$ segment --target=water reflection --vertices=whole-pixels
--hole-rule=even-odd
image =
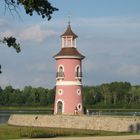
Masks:
[[[44,111],[36,110],[37,111],[31,110],[26,110],[22,111],[24,110],[16,111],[8,111],[4,110],[6,111],[0,111],[0,124],[8,123],[7,122],[11,114],[52,114],[52,110],[48,110],[46,111],[42,110]]]
[[[8,123],[7,122],[8,120],[10,115],[1,115],[0,113],[0,124]]]

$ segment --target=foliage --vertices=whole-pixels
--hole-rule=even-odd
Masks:
[[[9,86],[5,87],[5,89],[1,89],[0,92],[0,106],[47,106],[47,105],[49,106],[53,104],[54,102],[55,88],[50,90],[40,87],[36,88],[34,88],[30,86],[25,86],[23,90],[17,89],[12,88],[12,86]]]
[[[1,40],[0,41],[1,42],[5,44],[9,47],[13,47],[16,51],[18,53],[21,51],[20,46],[20,44],[16,42],[16,38],[15,38],[11,36],[12,37],[5,37]]]
[[[88,87],[90,86],[85,86],[83,89],[83,96],[84,106],[86,106],[88,108],[124,108],[139,108],[140,104],[140,86],[133,86],[128,82],[113,82],[109,84],[103,84],[98,86],[94,86]]]
[[[131,109],[135,109],[139,108],[140,104],[140,86],[133,86],[128,82],[115,82],[108,84],[104,84],[97,86],[84,86],[83,89],[83,102],[85,107],[90,108],[103,108],[114,108],[127,109],[127,108]],[[44,88],[42,87],[34,88],[30,86],[25,86],[23,90],[18,89],[14,89],[12,86],[8,86],[4,88],[5,89],[0,88],[0,106],[29,106],[33,107],[40,106],[45,106],[52,107],[54,103],[55,97],[55,88],[51,89]]]
[[[57,8],[52,6],[50,2],[47,0],[4,0],[7,8],[10,10],[11,13],[13,10],[17,12],[18,5],[19,7],[20,5],[23,6],[26,13],[27,14],[31,16],[32,16],[34,12],[35,12],[43,18],[47,17],[49,21],[51,18],[51,14],[52,16],[53,12],[58,10]]]

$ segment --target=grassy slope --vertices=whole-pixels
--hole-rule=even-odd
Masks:
[[[44,137],[45,138],[49,137],[66,136],[105,136],[122,135],[126,135],[126,134],[128,135],[129,133],[110,132],[105,131],[101,131],[85,130],[69,129],[47,128],[41,128],[25,127],[19,127],[4,125],[0,125],[0,139],[10,139],[27,138],[40,138]]]

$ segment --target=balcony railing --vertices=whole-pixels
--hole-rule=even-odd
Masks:
[[[57,72],[56,74],[56,78],[64,78],[64,72]]]
[[[82,72],[76,72],[76,77],[78,78],[82,78]]]

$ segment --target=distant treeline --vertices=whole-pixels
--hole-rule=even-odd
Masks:
[[[128,82],[114,82],[110,83],[104,84],[97,86],[85,86],[83,89],[83,96],[84,104],[86,107],[93,108],[120,108],[124,109],[128,108],[128,109],[132,108],[132,109],[136,108],[140,109],[140,86],[133,86]]]
[[[104,84],[97,86],[84,86],[83,89],[83,103],[85,107],[90,108],[124,108],[122,109],[129,108],[140,108],[140,86],[133,86],[128,82],[113,82],[111,83]],[[0,106],[53,106],[55,95],[55,88],[51,89],[49,89],[41,87],[36,88],[29,86],[25,86],[23,90],[18,89],[14,89],[12,86],[8,86],[4,88],[5,89],[0,88]]]
[[[0,87],[0,106],[45,106],[52,105],[54,103],[55,93],[55,89],[47,89],[42,87],[34,88],[30,86],[25,86],[23,90],[18,89],[14,89],[12,86],[9,86],[5,87],[5,89],[1,89]]]

